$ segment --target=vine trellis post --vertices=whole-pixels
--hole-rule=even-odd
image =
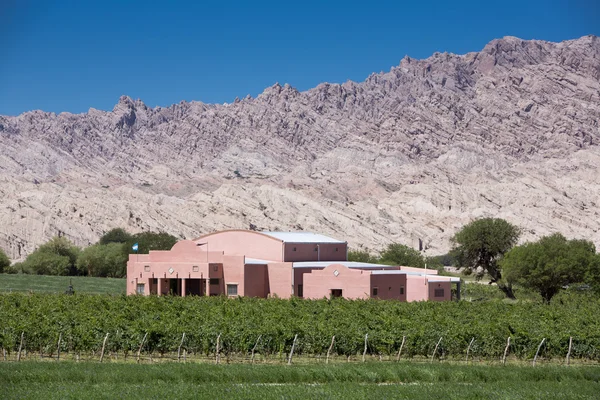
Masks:
[[[180,344],[178,348],[177,355],[178,362],[180,361],[181,357],[181,349],[184,342],[185,336],[185,331],[182,336]]]
[[[569,344],[568,351],[566,358],[566,363],[568,367],[570,364],[570,357],[572,348],[572,344],[573,340],[572,335],[569,340]]]
[[[57,346],[57,361],[61,360],[60,359],[60,347],[62,339],[62,332],[60,332],[59,335]]]
[[[294,351],[296,344],[298,334],[296,334],[293,341],[290,353],[288,359],[288,365],[291,365],[292,361],[292,359]]]
[[[368,332],[365,336],[364,343],[364,349],[362,357],[362,362],[365,362],[365,358],[367,350],[368,340]]]
[[[505,365],[506,360],[506,356],[507,356],[510,345],[510,337],[508,337],[507,342],[504,353],[502,360],[502,364]]]
[[[17,357],[17,361],[20,361],[21,359],[21,354],[24,341],[24,332],[22,332],[20,339],[20,343],[18,349]]]
[[[396,360],[397,361],[399,361],[402,351],[404,344],[405,344],[406,336],[403,336],[400,348],[397,355]]]
[[[255,351],[261,339],[262,335],[259,335],[253,348],[252,347],[251,358],[251,362],[253,365],[254,361]]]
[[[146,332],[141,342],[137,353],[137,357],[136,362],[139,363],[140,361],[140,357],[141,351],[143,347],[143,346],[148,334],[148,332]]]
[[[466,356],[466,361],[468,364],[469,355],[471,347],[475,339],[475,337],[473,337],[470,342],[467,349]]]
[[[215,360],[216,364],[219,364],[220,362],[220,341],[221,333],[219,333],[218,337],[217,335],[216,348],[216,353]]]
[[[104,356],[105,352],[106,343],[109,335],[109,333],[107,332],[103,341],[102,347],[101,350],[100,359],[100,363],[104,362],[103,361]],[[138,361],[139,359],[139,354],[138,356]]]
[[[329,358],[335,342],[335,334],[332,338],[331,343],[328,349],[326,357],[326,364],[330,363],[329,362]]]
[[[442,340],[442,337],[440,337],[434,349],[430,363],[431,361],[432,363],[434,359],[437,352],[438,347]]]
[[[546,339],[547,338],[543,338],[537,349],[536,353],[533,360],[532,365],[532,366],[536,367],[535,366],[539,352]]]

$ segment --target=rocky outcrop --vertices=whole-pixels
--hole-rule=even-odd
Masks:
[[[432,253],[447,251],[451,234],[474,217],[499,215],[524,228],[526,240],[555,231],[600,242],[600,175],[600,40],[589,36],[556,44],[508,37],[490,42],[481,52],[462,55],[436,53],[424,61],[406,57],[389,72],[371,75],[362,83],[324,84],[302,93],[288,85],[274,84],[256,98],[247,97],[224,105],[184,102],[165,108],[151,108],[124,95],[111,112],[90,109],[86,114],[28,112],[16,117],[0,117],[0,245],[14,259],[22,258],[54,234],[66,235],[82,246],[95,241],[105,231],[118,225],[132,230],[161,229],[186,238],[214,229],[245,228],[252,224],[271,230],[313,230],[349,240],[351,246],[377,249],[394,240],[412,245],[422,238]]]

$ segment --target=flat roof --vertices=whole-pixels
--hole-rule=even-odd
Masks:
[[[262,233],[269,236],[287,243],[334,243],[345,244],[346,242],[323,235],[310,232],[282,232],[264,231],[260,233]]]
[[[324,268],[330,265],[335,264],[339,264],[344,266],[348,268],[363,269],[388,269],[397,268],[397,266],[393,266],[384,264],[378,264],[358,262],[346,261],[309,261],[305,262],[293,262],[293,268],[310,268],[308,267]]]
[[[252,264],[263,265],[273,263],[279,262],[278,261],[268,260],[258,259],[245,257],[245,264]]]

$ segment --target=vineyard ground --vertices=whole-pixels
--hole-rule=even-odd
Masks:
[[[394,398],[495,399],[537,398],[554,399],[591,399],[596,397],[600,387],[600,368],[588,366],[565,367],[551,366],[528,367],[514,366],[455,365],[444,363],[425,364],[405,363],[345,363],[325,365],[291,365],[238,364],[224,365],[167,363],[144,365],[121,363],[104,364],[84,362],[29,362],[0,362],[0,385],[3,389],[2,397],[7,399],[36,398],[52,399],[79,398],[162,398],[259,399],[284,398],[288,399],[321,398],[360,399],[370,397]]]
[[[117,295],[126,293],[126,279],[110,278],[88,277],[76,276],[72,277],[66,276],[51,276],[39,275],[17,274],[0,274],[0,292],[25,292],[48,293],[64,293],[68,288],[71,281],[74,289],[77,293],[102,294],[112,294]]]

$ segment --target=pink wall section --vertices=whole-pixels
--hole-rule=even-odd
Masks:
[[[267,297],[269,290],[269,281],[267,265],[262,265],[250,264],[244,266],[244,274],[245,278],[244,285],[244,295],[250,297]]]
[[[451,282],[429,282],[429,300],[434,301],[447,301],[451,300]],[[444,297],[435,297],[435,289],[444,289]]]
[[[292,263],[287,263],[272,263],[268,264],[269,292],[269,296],[276,296],[280,298],[290,298],[292,294]]]
[[[419,276],[407,275],[406,277],[407,281],[406,286],[406,301],[410,302],[413,301],[424,301],[428,299],[428,286],[426,283],[424,276]]]
[[[304,285],[303,283],[304,298],[318,299],[323,298],[329,298],[331,294],[331,289],[342,289],[342,294],[344,298],[355,299],[370,298],[370,273],[367,271],[350,269],[340,264],[332,264],[321,270],[314,270],[309,274],[304,274]],[[337,277],[334,271],[338,271]]]
[[[231,230],[207,234],[193,241],[197,243],[208,243],[209,252],[220,251],[226,254],[231,255],[245,256],[251,258],[261,259],[275,261],[283,261],[283,242],[279,240],[259,232],[238,230]],[[200,247],[207,247],[205,245]]]

